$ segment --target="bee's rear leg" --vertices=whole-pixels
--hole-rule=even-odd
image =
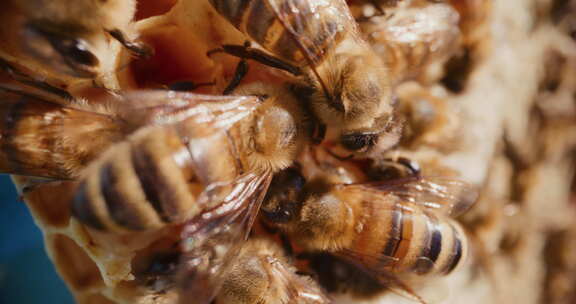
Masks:
[[[253,60],[265,65],[282,70],[286,71],[296,76],[302,75],[302,72],[300,68],[278,58],[266,53],[263,51],[256,48],[252,48],[249,42],[247,42],[243,45],[223,45],[222,48],[215,49],[208,52],[207,51],[207,55],[210,56],[215,53],[223,52],[236,57]]]
[[[152,57],[154,54],[154,49],[150,46],[142,42],[138,42],[132,41],[127,39],[123,32],[118,29],[106,30],[112,37],[122,44],[125,48],[129,50],[135,55],[139,58],[146,59]]]
[[[223,95],[228,95],[232,93],[240,84],[242,80],[246,75],[248,73],[249,67],[246,57],[240,57],[241,59],[238,64],[235,71],[234,75],[227,87],[223,90]],[[249,42],[245,42],[245,47],[249,47]]]

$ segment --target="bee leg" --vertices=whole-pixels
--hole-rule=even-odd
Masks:
[[[37,178],[31,177],[26,179],[25,183],[20,183],[20,186],[18,187],[19,197],[19,201],[24,201],[27,195],[28,195],[34,191],[47,185],[53,185],[62,182],[62,180],[42,178]]]
[[[232,93],[240,84],[242,80],[246,75],[248,73],[249,67],[246,58],[241,58],[237,66],[233,77],[227,87],[223,90],[223,95],[228,95]]]
[[[46,82],[35,79],[31,77],[20,71],[5,60],[0,59],[0,69],[5,71],[10,77],[16,81],[26,85],[40,90],[57,96],[63,99],[68,100],[74,100],[73,96],[65,90],[56,87],[51,85]]]
[[[193,91],[201,87],[206,86],[210,86],[215,85],[215,81],[209,82],[197,83],[190,81],[180,81],[170,84],[167,88],[168,90],[179,91]]]
[[[292,244],[289,239],[285,234],[281,233],[279,235],[281,242],[286,254],[289,256],[293,256],[294,252],[294,250]]]
[[[150,46],[144,43],[140,42],[131,41],[126,38],[123,32],[118,29],[114,29],[112,30],[106,30],[110,35],[139,58],[146,59],[151,58],[154,54],[154,49]]]
[[[253,60],[265,65],[282,70],[286,71],[296,76],[302,75],[302,72],[300,68],[282,60],[276,57],[270,55],[256,48],[250,47],[248,43],[243,45],[223,45],[222,48],[217,49],[209,51],[206,55],[210,56],[215,53],[222,52],[226,53],[230,55],[242,58],[249,59]]]
[[[324,140],[326,133],[326,125],[321,123],[315,123],[313,127],[313,129],[311,139],[313,144],[318,145]]]

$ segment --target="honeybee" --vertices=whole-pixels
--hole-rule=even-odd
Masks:
[[[60,0],[12,0],[7,5],[13,7],[12,13],[18,20],[19,31],[17,40],[20,44],[20,49],[40,63],[54,70],[74,77],[93,78],[100,73],[101,63],[110,47],[108,42],[110,37],[118,41],[135,55],[141,57],[147,57],[151,55],[152,49],[144,44],[134,41],[128,37],[129,26],[136,7],[135,1],[120,1],[78,0],[74,1]]]
[[[419,76],[425,67],[434,62],[448,59],[454,52],[459,41],[460,31],[458,26],[459,20],[459,14],[450,4],[439,1],[421,0],[419,1],[407,1],[404,6],[385,16],[374,16],[360,23],[361,30],[376,52],[382,59],[390,70],[390,74],[393,75],[395,83]]]
[[[188,272],[185,282],[192,282],[190,289],[200,291],[194,297],[200,303],[208,303],[218,289],[220,275],[228,266],[250,229],[273,174],[291,164],[307,137],[305,115],[295,98],[283,87],[268,87],[257,83],[239,88],[239,96],[212,96],[170,91],[138,91],[124,94],[121,100],[109,105],[108,114],[53,105],[25,95],[6,104],[2,128],[4,136],[0,138],[1,154],[0,162],[3,172],[59,178],[73,178],[77,186],[71,202],[72,215],[82,223],[94,229],[116,234],[163,228],[167,223],[182,225],[182,246]],[[78,127],[86,123],[85,131],[95,127],[94,133],[88,132],[82,134],[86,140],[74,142],[80,134]],[[22,152],[27,153],[28,160],[22,158]],[[56,151],[50,159],[49,151]],[[48,166],[44,167],[42,161],[48,161]],[[91,139],[101,135],[103,139]],[[81,168],[92,158],[88,166]]]
[[[312,111],[322,123],[329,127],[329,135],[337,137],[340,144],[349,151],[360,153],[367,152],[376,147],[385,149],[396,143],[400,135],[400,124],[395,118],[393,108],[394,98],[391,83],[391,76],[386,66],[361,36],[357,26],[344,0],[318,1],[296,0],[266,0],[244,1],[209,0],[213,7],[233,25],[263,47],[266,51],[248,46],[224,45],[221,51],[246,59],[256,60],[266,65],[286,71],[295,76],[298,90],[307,99]]]
[[[402,274],[429,275],[436,274],[443,275],[451,272],[464,262],[468,250],[468,241],[460,225],[452,218],[465,212],[476,199],[473,187],[461,181],[443,178],[427,178],[416,176],[384,181],[357,183],[346,183],[347,177],[340,183],[335,183],[341,173],[337,171],[319,171],[308,179],[293,169],[286,169],[275,176],[261,209],[261,214],[267,222],[282,231],[299,247],[306,251],[331,253],[359,267],[383,283],[392,283],[411,294],[419,301],[424,302],[395,276]]]
[[[125,94],[122,101],[110,104],[107,113],[56,105],[34,98],[7,94],[8,98],[0,107],[4,116],[1,161],[3,172],[24,175],[30,175],[60,179],[76,179],[79,184],[72,206],[75,216],[90,227],[108,230],[142,229],[161,226],[163,222],[175,217],[182,218],[194,210],[194,184],[208,185],[227,182],[245,174],[254,174],[256,180],[260,180],[290,165],[305,142],[307,135],[305,114],[295,99],[283,88],[269,87],[256,83],[239,89],[240,96],[214,96],[168,91],[138,91]]]
[[[246,242],[240,250],[234,264],[223,275],[222,287],[216,298],[215,304],[225,303],[252,304],[293,303],[312,304],[331,303],[328,298],[314,281],[308,277],[297,274],[295,268],[291,266],[276,243],[265,239],[251,239]],[[185,298],[193,298],[194,294],[190,293]]]

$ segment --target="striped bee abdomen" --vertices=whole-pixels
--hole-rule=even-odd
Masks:
[[[448,274],[453,270],[463,261],[467,251],[467,241],[463,232],[457,223],[450,219],[442,217],[426,210],[417,209],[410,211],[399,207],[394,211],[399,219],[390,225],[396,225],[394,232],[388,240],[383,252],[397,259],[397,263],[392,270],[396,272],[412,272],[420,275],[433,274]]]
[[[450,219],[442,217],[433,212],[413,206],[404,206],[402,202],[395,202],[385,206],[381,204],[365,204],[363,212],[369,214],[364,223],[362,231],[358,233],[352,245],[353,251],[362,253],[372,257],[381,256],[377,266],[369,259],[364,262],[368,268],[374,267],[383,268],[391,272],[398,273],[412,272],[419,275],[434,274],[448,274],[458,266],[464,259],[467,249],[467,240],[458,224]]]
[[[126,141],[115,145],[85,171],[72,203],[72,212],[78,220],[94,228],[104,230],[141,230],[158,228],[169,222],[179,222],[194,214],[199,210],[189,184],[193,176],[190,157],[187,148],[178,135],[170,127],[153,127],[140,130]]]

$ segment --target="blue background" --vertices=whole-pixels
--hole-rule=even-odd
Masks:
[[[0,304],[21,304],[52,303],[65,304],[74,303],[65,285],[56,273],[54,268],[44,251],[42,234],[35,224],[24,203],[18,200],[18,196],[9,176],[0,174]]]

